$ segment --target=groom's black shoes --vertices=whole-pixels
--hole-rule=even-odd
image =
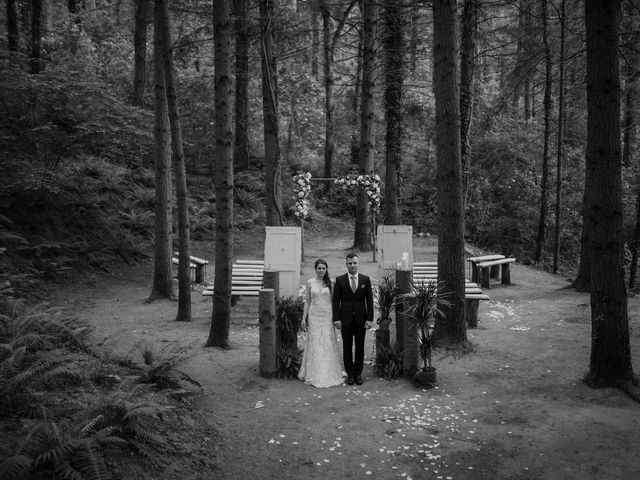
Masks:
[[[349,385],[353,385],[354,383],[354,377],[350,375],[347,377],[346,384]]]
[[[359,375],[355,377],[355,382],[357,385],[361,385],[363,384],[363,380],[361,376]]]

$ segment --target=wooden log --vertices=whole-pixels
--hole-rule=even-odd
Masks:
[[[268,289],[262,288],[259,294],[259,370],[262,377],[269,378],[273,377],[277,372],[276,351],[276,328],[275,305],[275,293],[273,289]]]
[[[507,285],[511,283],[510,276],[510,263],[505,263],[501,265],[502,271],[502,278],[501,283]]]
[[[482,268],[478,267],[481,271],[481,288],[485,289],[489,289],[490,287],[490,269],[491,268],[487,267]]]
[[[399,332],[402,338],[401,343],[403,354],[403,376],[408,379],[412,379],[418,368],[418,336],[416,323],[411,320],[405,312],[406,309],[402,305],[400,316],[396,307],[397,339]],[[396,270],[396,284],[400,295],[411,292],[412,288],[411,280],[412,272],[408,270]],[[400,323],[397,318],[401,318]]]
[[[280,298],[279,291],[279,271],[277,270],[268,269],[263,271],[263,285],[265,289],[274,289],[275,307],[275,312],[278,316],[278,307]],[[277,319],[276,322],[276,349],[282,346],[282,336],[280,331],[277,327]]]
[[[478,320],[479,300],[475,299],[465,299],[465,311],[466,321],[469,328],[476,328],[478,324]]]
[[[500,269],[499,265],[495,265],[491,267],[490,268],[490,278],[497,279],[499,278]]]
[[[263,271],[263,276],[262,274],[264,288],[273,289],[274,291],[274,296],[276,303],[280,300],[279,289],[279,271],[277,270],[268,269]]]
[[[404,308],[401,301],[396,303],[395,309],[396,323],[396,345],[399,351],[404,351],[404,346],[405,335],[404,326],[405,321]],[[412,272],[409,270],[395,270],[396,280],[396,284],[399,296],[411,292],[411,280]]]

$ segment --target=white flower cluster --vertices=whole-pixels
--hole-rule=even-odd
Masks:
[[[340,186],[345,192],[351,189],[356,189],[359,187],[363,187],[370,207],[376,212],[378,212],[381,204],[380,177],[376,174],[371,175],[350,175],[346,177],[338,178],[334,180],[334,184]]]
[[[310,179],[311,181],[311,173],[299,171],[293,178],[294,183],[293,188],[295,198],[294,215],[300,219],[303,219],[307,217],[309,213],[310,203],[309,197],[311,189]]]

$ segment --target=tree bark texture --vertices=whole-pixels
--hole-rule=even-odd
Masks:
[[[275,20],[273,14],[274,0],[260,0],[261,47],[262,59],[262,82],[264,126],[266,207],[266,226],[282,226],[280,149],[278,135],[278,130],[277,65],[274,51],[273,30]]]
[[[175,178],[177,202],[179,263],[178,268],[178,302],[177,321],[191,321],[191,289],[190,260],[190,236],[189,207],[185,163],[180,115],[178,103],[177,84],[176,79],[177,75],[171,49],[171,27],[168,8],[168,0],[156,0],[156,8],[160,8],[161,24],[160,32],[162,39],[161,45],[164,63],[164,75],[166,88],[171,137],[172,161]]]
[[[423,33],[420,28],[420,21],[423,17],[422,13],[420,10],[420,4],[415,4],[411,3],[409,7],[410,22],[409,33],[409,50],[408,54],[409,60],[409,64],[408,69],[412,74],[416,71],[419,57],[420,57],[418,50],[418,45],[422,40]]]
[[[42,33],[41,29],[42,15],[42,0],[31,0],[32,15],[31,30],[31,74],[38,74],[43,68],[41,56],[41,43]]]
[[[546,234],[546,228],[549,206],[549,156],[551,132],[551,125],[552,93],[553,85],[552,72],[553,64],[550,44],[548,37],[548,0],[541,0],[541,15],[545,62],[545,88],[543,105],[544,111],[544,118],[542,170],[540,188],[540,197],[538,227],[534,257],[534,262],[540,262],[545,244]]]
[[[625,101],[624,118],[622,163],[626,166],[631,165],[633,157],[637,149],[637,100],[639,91],[640,69],[640,53],[638,49],[638,44],[640,41],[640,15],[637,7],[631,0],[627,0],[624,4],[624,26],[622,30],[627,33],[624,42],[624,57],[626,61],[624,65],[625,79]]]
[[[399,190],[402,160],[403,134],[403,85],[405,72],[404,68],[405,46],[404,26],[405,22],[404,11],[404,2],[400,1],[387,4],[384,8],[385,36],[384,45],[385,49],[384,54],[385,62],[384,71],[385,81],[384,102],[386,122],[386,144],[385,161],[386,169],[385,184],[384,223],[388,225],[395,225],[400,224]]]
[[[322,12],[322,4],[326,8],[328,8],[326,4],[323,0],[318,0],[309,2],[311,13],[311,32],[312,36],[311,41],[310,64],[311,64],[311,74],[315,79],[319,79],[319,66],[320,38],[319,15],[325,15]]]
[[[154,81],[155,115],[154,133],[155,207],[154,267],[152,290],[147,302],[162,298],[174,299],[175,295],[172,286],[172,274],[171,267],[172,245],[171,196],[171,180],[168,105],[164,72],[163,53],[163,40],[161,32],[162,14],[158,4],[161,0],[156,0],[154,12]]]
[[[323,70],[325,93],[325,140],[324,163],[324,178],[331,178],[333,175],[333,159],[335,147],[335,141],[334,134],[335,130],[334,119],[333,88],[334,80],[333,82],[332,67],[333,62],[332,53],[331,20],[331,13],[325,0],[319,0],[319,7],[322,19],[323,59]],[[331,183],[327,183],[327,190]]]
[[[215,79],[215,171],[216,214],[215,267],[214,289],[211,326],[207,345],[228,348],[231,310],[232,265],[233,249],[233,155],[232,109],[233,89],[231,74],[232,70],[232,37],[229,0],[214,1]]]
[[[462,200],[462,168],[461,164],[458,65],[459,58],[458,43],[458,22],[455,0],[433,0],[434,29],[433,34],[434,62],[433,81],[435,99],[435,141],[437,161],[437,176],[440,229],[438,244],[439,295],[451,302],[451,307],[446,309],[446,320],[437,322],[434,333],[435,338],[440,342],[459,345],[467,343],[465,316],[464,214]]]
[[[638,260],[640,248],[640,187],[637,187],[636,196],[635,221],[635,225],[632,238],[630,243],[631,259],[629,270],[629,280],[628,285],[629,289],[633,289],[636,285],[637,271]]]
[[[589,246],[592,286],[591,297],[592,335],[590,364],[586,382],[593,387],[620,386],[631,383],[633,379],[629,340],[629,328],[627,310],[627,294],[624,281],[623,212],[622,201],[620,127],[620,96],[618,34],[620,1],[607,0],[585,0],[587,60],[587,168],[593,181],[593,187],[589,192],[593,198],[587,211],[591,225],[591,232]]]
[[[352,98],[353,128],[351,140],[350,157],[350,163],[353,165],[358,165],[359,159],[360,139],[359,141],[360,121],[361,94],[362,80],[363,41],[363,33],[364,29],[361,26],[358,30],[358,47],[355,76],[354,81],[354,93]],[[358,3],[361,14],[363,15],[363,11],[362,0],[359,0]]]
[[[133,96],[133,104],[142,107],[146,80],[146,59],[147,37],[147,20],[149,0],[136,0],[135,11],[134,51],[134,63]]]
[[[235,76],[236,80],[235,91],[235,127],[234,164],[240,170],[246,170],[250,167],[249,154],[248,125],[248,117],[249,113],[248,104],[249,66],[249,59],[248,55],[249,47],[249,42],[247,12],[247,0],[235,0],[233,3],[235,10]]]
[[[558,273],[560,257],[560,242],[562,203],[562,171],[564,156],[565,111],[565,60],[566,38],[566,0],[561,0],[560,11],[560,41],[558,87],[558,113],[557,136],[556,175],[556,191],[554,237],[553,264],[552,270],[554,274]]]
[[[466,196],[470,166],[470,149],[469,135],[473,111],[474,95],[474,77],[476,57],[476,42],[478,27],[478,0],[464,0],[462,14],[460,56],[460,132],[461,152],[463,201],[466,205]]]
[[[362,93],[361,102],[360,129],[359,173],[365,175],[374,173],[375,136],[375,116],[374,112],[375,104],[374,100],[375,86],[376,33],[379,8],[377,2],[370,0],[365,0],[363,15],[364,25],[363,44]],[[358,187],[356,206],[354,237],[354,248],[363,251],[369,251],[372,247],[372,241],[370,209],[364,189]]]
[[[10,51],[18,51],[19,47],[19,36],[18,21],[17,4],[17,0],[7,0],[7,46]]]

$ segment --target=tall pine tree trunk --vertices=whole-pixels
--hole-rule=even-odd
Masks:
[[[240,170],[244,170],[248,169],[250,164],[249,157],[248,122],[248,95],[249,73],[249,61],[248,52],[249,44],[247,10],[247,0],[235,0],[233,3],[235,10],[235,77],[236,81],[235,90],[235,125],[234,164]]]
[[[631,259],[629,270],[629,290],[634,289],[636,283],[638,259],[640,248],[639,249],[640,243],[640,186],[636,186],[635,225],[632,238],[630,243]]]
[[[147,20],[149,0],[136,0],[134,41],[134,68],[133,91],[133,104],[139,106],[143,106],[143,99],[145,90],[146,76],[146,59],[147,37]]]
[[[356,70],[354,74],[354,90],[351,107],[352,116],[352,130],[350,150],[350,163],[353,165],[358,165],[360,156],[359,152],[360,148],[360,118],[361,98],[362,76],[363,48],[364,41],[363,37],[365,29],[361,26],[358,30],[358,49],[356,63]],[[363,1],[359,0],[358,3],[361,15],[364,15]]]
[[[610,0],[587,0],[585,5],[587,60],[587,168],[593,181],[593,188],[588,192],[593,198],[587,211],[591,225],[591,233],[589,245],[592,284],[591,297],[592,330],[591,355],[587,383],[593,387],[628,387],[634,380],[631,362],[627,308],[627,296],[624,278],[623,213],[622,198],[620,132],[620,99],[618,35],[620,2]]]
[[[591,208],[590,203],[593,197],[591,194],[594,187],[593,183],[594,181],[591,177],[591,170],[585,166],[585,174],[582,205],[581,210],[582,224],[580,238],[580,255],[578,271],[572,285],[578,292],[590,292],[592,284],[589,248],[591,232],[591,228],[589,212]],[[575,83],[578,74],[573,67],[570,71],[569,83]],[[573,115],[569,119],[566,125],[570,126],[572,118],[578,116],[574,109]],[[569,101],[568,105],[572,105]]]
[[[469,136],[473,111],[474,97],[473,93],[476,49],[476,41],[478,26],[478,0],[464,0],[462,16],[460,55],[460,119],[461,129],[460,134],[463,183],[463,203],[466,204],[467,189],[470,167],[470,147]]]
[[[408,69],[411,74],[415,73],[417,68],[418,60],[420,56],[418,46],[422,41],[423,34],[420,28],[420,21],[423,17],[423,16],[420,10],[420,4],[409,2],[410,29],[409,30],[409,51],[408,55],[409,61]]]
[[[548,213],[549,193],[549,155],[551,131],[550,118],[551,120],[552,98],[551,99],[553,85],[552,78],[552,62],[551,49],[548,37],[547,0],[541,0],[541,15],[545,62],[545,81],[544,106],[543,158],[542,159],[542,171],[540,187],[540,196],[538,228],[534,258],[535,263],[542,261],[542,254],[545,243],[546,235],[546,226]]]
[[[385,36],[384,45],[384,74],[385,80],[384,103],[386,123],[386,140],[385,163],[386,164],[384,225],[396,225],[400,223],[399,189],[402,160],[403,126],[403,95],[405,44],[404,32],[405,16],[405,6],[403,0],[387,4],[384,8]]]
[[[624,67],[625,77],[625,104],[624,117],[622,162],[624,166],[631,166],[634,155],[637,151],[637,114],[636,110],[638,93],[638,85],[640,78],[640,53],[637,48],[640,38],[640,15],[631,0],[624,1],[623,31],[632,33],[628,33],[625,39],[623,53],[626,62]],[[634,289],[636,285],[637,272],[640,249],[640,176],[636,174],[636,205],[635,226],[633,236],[630,242],[631,260],[629,268],[629,289]]]
[[[379,7],[375,0],[364,0],[363,5],[364,9],[363,14],[364,25],[363,44],[362,91],[360,128],[359,174],[369,175],[374,173],[375,136],[375,116],[374,112],[375,104],[374,100],[375,86],[376,33],[378,12]],[[372,247],[372,239],[370,209],[364,189],[358,188],[356,204],[354,239],[354,248],[363,251],[369,251]]]
[[[332,56],[331,17],[329,8],[325,0],[319,0],[319,7],[322,20],[323,56],[323,67],[325,94],[325,140],[324,163],[324,178],[331,178],[333,175],[333,159],[335,147],[334,129],[335,131],[334,120],[333,87],[332,65],[333,61]],[[330,183],[327,183],[325,188],[330,189]]]
[[[31,0],[32,15],[31,30],[31,74],[38,74],[43,68],[41,56],[41,42],[42,34],[41,30],[42,12],[42,0]]]
[[[465,315],[464,216],[462,200],[462,173],[460,141],[459,85],[458,78],[459,53],[458,46],[459,33],[455,0],[433,0],[434,29],[433,34],[434,61],[433,80],[435,100],[435,139],[437,162],[438,207],[440,229],[438,237],[438,273],[440,293],[450,292],[448,299],[451,303],[451,307],[446,309],[446,320],[437,322],[434,333],[437,341],[461,346],[467,342]]]
[[[171,47],[170,23],[167,0],[156,0],[156,8],[160,8],[162,41],[161,43],[164,62],[164,70],[171,135],[172,161],[175,176],[177,203],[179,256],[178,275],[178,302],[177,321],[191,321],[191,290],[190,261],[190,237],[189,208],[185,164],[180,116],[178,104],[176,73]]]
[[[231,106],[233,95],[233,86],[231,81],[232,63],[230,11],[229,0],[214,1],[215,74],[215,155],[216,229],[216,246],[214,292],[210,330],[206,346],[229,348],[229,329],[231,313],[232,264],[233,250],[233,137],[232,126],[233,122]]]
[[[325,8],[327,8],[326,3],[321,0],[310,1],[309,5],[311,12],[311,35],[312,33],[310,59],[311,69],[311,74],[315,79],[319,79],[319,63],[320,41],[319,15],[325,15],[321,12],[322,4],[325,3]]]
[[[625,61],[624,67],[625,77],[625,106],[624,113],[623,146],[622,162],[624,166],[630,166],[637,146],[637,104],[640,76],[640,52],[637,45],[640,41],[640,13],[637,6],[632,0],[628,0],[624,2],[624,24],[622,30],[626,32],[623,52]]]
[[[556,191],[554,237],[553,264],[553,273],[557,274],[559,269],[560,249],[560,240],[562,201],[562,169],[564,157],[565,109],[565,48],[566,28],[565,24],[566,20],[566,0],[561,0],[560,11],[560,41],[559,64],[558,97],[558,114],[557,137],[556,174]]]
[[[18,51],[19,45],[19,34],[18,23],[17,4],[17,0],[7,0],[7,46],[10,51]]]
[[[267,226],[282,226],[280,151],[278,133],[278,126],[277,67],[274,49],[273,32],[275,19],[273,14],[274,0],[260,0],[261,47],[262,59],[262,82],[264,125],[265,167],[266,213],[265,222]]]
[[[161,298],[175,299],[175,295],[172,286],[171,258],[172,254],[171,190],[171,178],[169,140],[169,125],[167,95],[164,73],[162,36],[161,32],[162,16],[158,3],[164,0],[156,0],[154,11],[154,81],[155,115],[154,135],[155,139],[154,155],[155,187],[154,271],[152,289],[148,302]]]

